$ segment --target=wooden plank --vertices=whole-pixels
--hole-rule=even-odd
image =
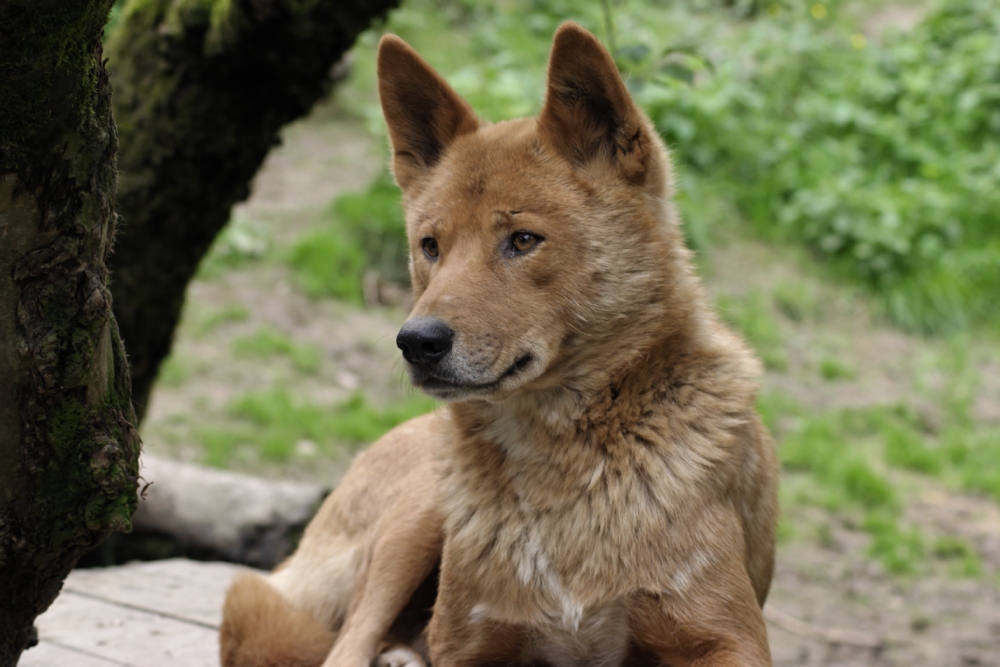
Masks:
[[[248,569],[234,564],[197,562],[183,559],[173,559],[106,568],[97,568],[73,571],[65,582],[63,591],[75,594],[214,628],[221,622],[221,610],[225,592],[235,575]]]
[[[60,595],[47,612],[36,620],[41,642],[54,644],[62,648],[131,667],[218,667],[218,646],[217,631],[204,625],[184,621],[79,595],[67,591]],[[58,663],[62,665],[77,665],[75,661]]]
[[[18,663],[18,667],[123,667],[126,663],[115,662],[74,649],[67,648],[47,641],[41,641],[38,645],[24,652]]]

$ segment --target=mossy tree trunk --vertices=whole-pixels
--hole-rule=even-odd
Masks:
[[[0,391],[0,667],[13,667],[31,637],[34,618],[49,606],[76,560],[113,530],[128,530],[135,506],[139,450],[126,359],[113,316],[106,267],[114,234],[117,138],[111,111],[109,80],[102,63],[101,34],[113,0],[0,0]]]
[[[285,124],[304,115],[331,87],[331,69],[351,46],[359,33],[400,0],[129,0],[106,46],[115,93],[113,102],[121,142],[118,205],[123,221],[111,270],[115,312],[131,362],[134,403],[141,419],[159,364],[168,355],[187,285],[217,233],[228,220],[232,206],[248,196],[249,184]]]

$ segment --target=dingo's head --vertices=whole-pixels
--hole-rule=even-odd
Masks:
[[[687,257],[670,201],[670,169],[666,151],[648,119],[634,104],[609,54],[592,34],[574,24],[563,24],[556,33],[549,64],[546,102],[539,117],[490,124],[480,121],[466,102],[402,40],[390,34],[381,40],[378,57],[379,92],[393,150],[393,172],[404,194],[415,307],[397,338],[414,384],[433,395],[450,401],[474,397],[499,399],[520,391],[590,382],[632,359],[672,325],[689,302],[676,287],[689,276]]]

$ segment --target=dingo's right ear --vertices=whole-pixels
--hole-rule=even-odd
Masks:
[[[393,173],[401,189],[407,190],[420,181],[439,160],[443,152],[456,137],[473,132],[478,128],[479,122],[470,106],[405,42],[395,35],[385,35],[380,41],[377,60],[377,67],[380,99],[389,134],[393,152]]]
[[[646,183],[654,166],[656,140],[647,121],[632,99],[610,54],[592,34],[577,24],[565,22],[555,32],[549,63],[546,101],[539,118],[539,132],[543,140],[554,148],[578,168],[590,165],[610,166],[618,176],[635,185]]]

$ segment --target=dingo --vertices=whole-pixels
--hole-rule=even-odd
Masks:
[[[415,306],[397,339],[414,384],[448,406],[395,429],[364,452],[309,526],[296,554],[269,576],[243,575],[229,591],[220,637],[225,667],[350,667],[420,665],[428,658],[435,667],[498,665],[769,665],[770,653],[761,609],[769,588],[774,560],[777,467],[773,444],[753,409],[759,365],[742,341],[719,323],[694,276],[673,203],[670,159],[653,126],[632,100],[609,54],[589,32],[567,23],[554,36],[544,108],[538,118],[486,123],[402,39],[384,36],[378,54],[379,91],[393,150],[393,173],[404,194]]]

